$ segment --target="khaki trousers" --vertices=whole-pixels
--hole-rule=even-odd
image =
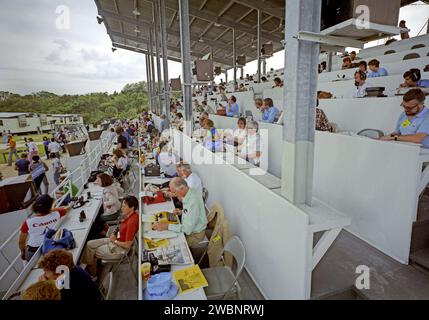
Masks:
[[[205,234],[205,230],[202,231],[198,233],[193,233],[190,235],[184,235],[186,236],[186,240],[187,242],[189,247],[192,247],[198,244],[199,243],[203,240],[204,240]]]
[[[86,245],[85,249],[82,255],[81,262],[82,263],[87,265],[87,270],[91,275],[95,276],[97,271],[97,259],[118,259],[128,252],[127,250],[118,246],[112,242],[111,242],[109,238],[98,239],[89,241]]]

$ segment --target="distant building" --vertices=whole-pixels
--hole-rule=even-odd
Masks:
[[[6,131],[10,130],[13,134],[20,134],[39,133],[52,130],[53,127],[60,125],[83,124],[83,117],[75,114],[46,114],[24,113],[0,112],[0,131]]]

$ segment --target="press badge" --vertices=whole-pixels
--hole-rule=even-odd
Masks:
[[[407,127],[412,123],[408,120],[410,119],[406,119],[402,124],[402,127]]]

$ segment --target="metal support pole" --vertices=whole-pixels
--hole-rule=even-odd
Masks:
[[[152,81],[151,88],[152,91],[151,96],[153,109],[152,112],[156,112],[156,98],[155,94],[156,88],[155,90],[156,85],[155,72],[155,64],[153,50],[153,38],[152,34],[153,32],[152,28],[149,32],[149,52],[150,56],[151,76],[151,83]]]
[[[296,205],[306,204],[311,206],[312,200],[313,168],[314,162],[314,150],[317,84],[318,74],[319,44],[314,42],[300,40],[296,38],[300,31],[306,31],[320,33],[321,5],[321,0],[297,0],[295,1],[286,1],[285,32],[285,82],[288,88],[284,91],[283,102],[283,110],[287,110],[288,115],[284,121],[283,132],[283,154],[282,177],[282,187],[281,192],[283,196]],[[313,19],[308,19],[309,15]]]
[[[162,109],[162,101],[161,97],[162,89],[161,65],[160,54],[161,49],[160,47],[159,28],[157,15],[158,9],[158,5],[156,1],[155,1],[152,6],[153,12],[154,34],[155,46],[156,58],[157,80],[157,92],[156,96],[157,106],[157,113],[159,114]]]
[[[189,14],[189,0],[180,0],[179,3],[180,29],[181,54],[182,64],[183,92],[185,113],[185,117],[184,133],[190,136],[192,133],[192,94],[191,90],[192,84],[191,59],[191,53],[190,55],[191,47],[190,31]]]
[[[332,70],[332,60],[333,54],[330,50],[327,55],[327,63],[326,70],[327,72],[331,72]]]
[[[211,60],[214,60],[214,52],[213,47],[210,47],[210,54]]]
[[[225,83],[228,83],[228,69],[225,69]]]
[[[152,111],[152,100],[151,95],[152,97],[151,80],[150,70],[151,68],[150,63],[149,54],[145,54],[146,68],[147,87],[148,96],[149,110]],[[148,46],[149,48],[149,45]]]
[[[242,80],[244,77],[244,68],[242,67],[240,67],[240,73],[241,75],[240,76]]]
[[[167,46],[167,34],[166,27],[165,4],[165,0],[159,0],[159,11],[161,30],[162,53],[163,65],[164,90],[164,100],[165,110],[164,112],[168,121],[169,121],[170,98],[169,95],[169,85],[168,81],[169,81],[168,69]]]
[[[257,80],[259,84],[261,81],[261,53],[262,43],[261,39],[262,35],[261,25],[262,17],[261,10],[257,10],[257,72],[258,76]]]
[[[236,62],[237,58],[236,53],[236,35],[235,28],[232,28],[232,32],[233,50],[233,57],[232,55],[233,61],[233,72],[234,90],[235,88],[234,92],[237,88],[237,67]]]

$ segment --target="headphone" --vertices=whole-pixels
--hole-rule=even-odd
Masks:
[[[360,70],[357,70],[356,73],[358,73],[360,77],[360,79],[364,81],[365,80],[367,79],[367,74],[364,72]]]
[[[411,69],[410,71],[411,75],[411,79],[413,82],[417,82],[419,81],[421,77],[420,70]]]

